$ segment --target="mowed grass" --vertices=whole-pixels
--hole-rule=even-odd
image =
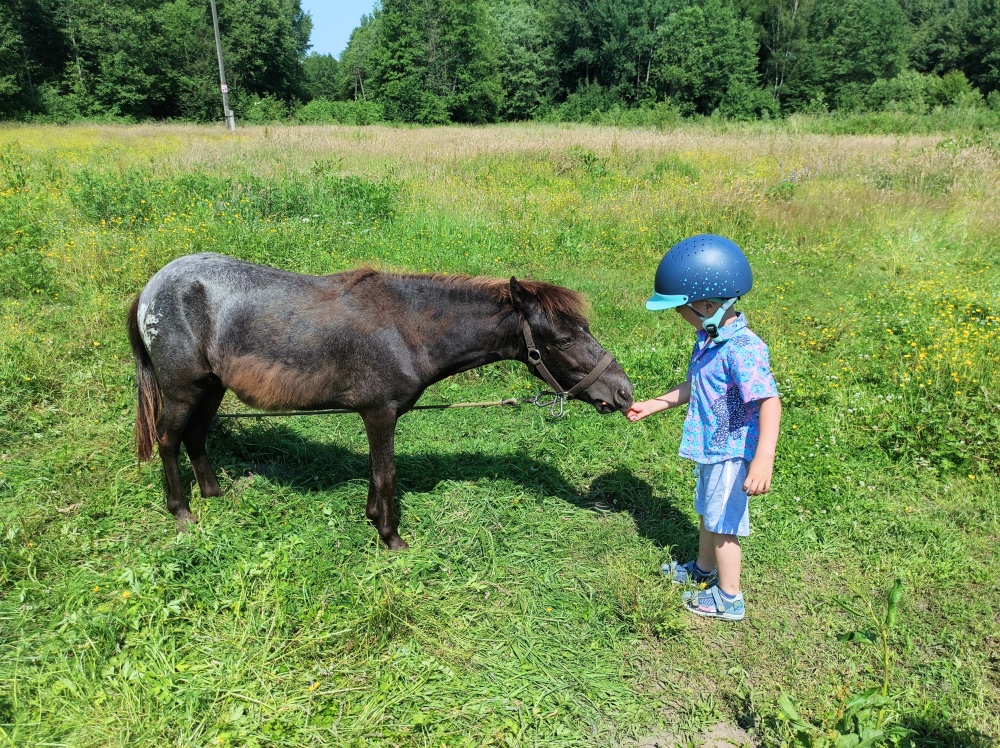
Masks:
[[[191,126],[0,129],[0,741],[10,745],[149,746],[613,746],[654,734],[692,739],[717,721],[741,725],[769,746],[795,739],[776,706],[784,691],[807,721],[828,728],[849,696],[879,683],[880,665],[867,650],[837,637],[858,624],[834,600],[867,597],[880,606],[896,577],[904,591],[893,639],[889,715],[920,746],[987,746],[1000,739],[1000,496],[998,485],[1000,273],[1000,145],[990,134],[910,137],[813,136],[757,127],[722,132],[693,126],[666,133],[528,125],[487,128],[244,128],[234,135]],[[699,231],[725,233],[747,249],[757,286],[740,306],[769,345],[785,408],[773,492],[752,502],[753,535],[744,546],[748,619],[735,625],[689,617],[657,567],[671,556],[688,559],[697,543],[690,464],[676,457],[683,413],[674,412],[634,425],[575,403],[561,421],[536,408],[414,412],[401,420],[397,441],[401,531],[411,550],[387,553],[364,516],[368,456],[359,418],[352,416],[228,422],[209,440],[225,496],[203,500],[185,466],[200,524],[180,538],[165,507],[156,463],[137,468],[131,441],[135,386],[123,319],[131,299],[158,268],[183,253],[217,251],[302,272],[327,273],[366,264],[393,269],[539,278],[583,291],[592,305],[592,330],[628,370],[640,398],[659,394],[682,379],[693,336],[677,315],[643,311],[657,261],[673,242]],[[426,392],[423,403],[498,399],[539,389],[521,365],[502,363],[447,380]]]

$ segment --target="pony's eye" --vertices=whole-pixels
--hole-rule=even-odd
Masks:
[[[568,338],[563,338],[556,341],[556,346],[560,349],[564,350],[570,347],[573,343],[572,339]]]

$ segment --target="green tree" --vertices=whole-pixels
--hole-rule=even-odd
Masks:
[[[306,56],[303,62],[303,70],[305,79],[304,86],[307,97],[311,99],[318,98],[334,99],[338,96],[339,72],[337,61],[332,55],[312,53]]]
[[[658,43],[653,62],[653,78],[659,95],[668,97],[685,112],[708,114],[718,109],[722,114],[742,118],[751,117],[768,108],[770,96],[764,95],[759,85],[756,31],[751,21],[737,17],[734,9],[718,0],[688,3],[669,15],[658,28]]]
[[[786,81],[786,90],[800,105],[822,101],[844,110],[859,109],[863,104],[864,91],[877,79],[892,79],[906,67],[910,32],[907,20],[897,0],[817,0],[808,20],[808,34],[793,80]]]
[[[371,60],[373,52],[378,45],[381,37],[378,26],[379,12],[375,11],[370,15],[363,16],[360,25],[352,31],[349,41],[338,62],[338,89],[340,98],[347,99],[363,100],[367,98],[365,86],[372,71]]]
[[[503,92],[503,102],[500,113],[505,120],[520,120],[529,119],[553,101],[557,84],[557,72],[553,50],[544,33],[541,12],[524,0],[512,0],[498,3],[491,9],[498,24],[501,51],[500,69]]]
[[[224,37],[226,73],[239,96],[268,96],[287,102],[305,97],[305,76],[303,68],[303,58],[308,47],[312,24],[310,16],[302,11],[299,0],[219,0],[220,29]]]
[[[971,32],[972,20],[969,0],[899,0],[910,27],[910,35],[907,53],[909,65],[918,72],[940,74],[961,68]]]
[[[152,47],[156,64],[156,74],[161,83],[162,91],[151,104],[151,115],[158,118],[172,117],[205,121],[222,119],[222,109],[210,8],[198,0],[175,0],[160,5],[153,14],[154,34],[148,41]]]
[[[814,0],[746,0],[739,5],[746,15],[758,28],[760,68],[766,86],[770,89],[773,100],[780,107],[785,95],[785,85],[788,80],[793,79],[806,42],[807,20]]]
[[[650,86],[653,60],[658,43],[657,31],[669,11],[669,4],[655,0],[591,0],[588,9],[592,25],[600,42],[595,56],[595,60],[602,83],[610,89],[614,97],[628,102],[635,102],[651,94]]]
[[[963,63],[963,70],[971,81],[978,86],[983,93],[1000,91],[1000,0],[973,0],[970,9],[970,17],[975,20],[970,24],[965,57]]]
[[[24,44],[20,34],[13,24],[13,14],[8,14],[5,2],[2,6],[5,12],[0,17],[0,114],[13,109],[15,98],[24,93],[24,85],[18,72],[25,69],[23,52]]]
[[[62,72],[66,55],[64,40],[56,24],[51,0],[0,0],[0,78],[7,82],[2,86],[8,93],[0,95],[0,117],[8,117],[36,110],[41,106],[39,87],[59,78]]]
[[[605,96],[608,100],[632,103],[649,99],[654,95],[652,84],[653,65],[658,45],[662,43],[658,31],[668,14],[680,5],[676,0],[544,0],[540,6],[555,55],[564,95],[578,91],[593,99],[595,84],[607,92]]]
[[[157,75],[156,58],[147,42],[153,35],[154,27],[152,16],[156,0],[136,0],[109,5],[108,0],[56,0],[54,10],[58,25],[68,44],[69,58],[64,69],[62,83],[73,108],[84,116],[107,114],[140,118],[151,115],[151,102],[163,94],[163,79]]]
[[[141,118],[183,117],[197,119],[218,119],[221,109],[215,48],[208,3],[203,0],[0,0],[0,114],[36,111],[60,117],[114,115]],[[228,77],[237,94],[254,99],[262,94],[287,102],[305,95],[307,81],[303,65],[312,20],[302,12],[299,0],[218,0]]]
[[[563,94],[598,82],[598,70],[595,63],[600,42],[587,12],[588,0],[543,0],[540,9],[544,22],[545,35],[551,40],[559,72],[560,83]]]
[[[496,21],[482,0],[384,0],[379,15],[377,43],[372,50],[369,62],[372,68],[372,91],[384,105],[386,116],[393,120],[429,123],[495,121],[502,101],[499,31]]]

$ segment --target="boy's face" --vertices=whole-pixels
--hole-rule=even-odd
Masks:
[[[691,307],[693,307],[707,318],[711,317],[718,309],[720,305],[714,301],[708,300],[701,300],[690,302],[690,305],[683,305],[676,308],[679,314],[697,330],[702,330],[702,321]]]

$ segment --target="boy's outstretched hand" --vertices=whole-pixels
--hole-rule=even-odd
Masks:
[[[662,409],[655,406],[658,404],[655,400],[648,400],[633,403],[625,414],[630,422],[636,422]]]
[[[625,414],[630,422],[636,422],[654,414],[688,402],[690,395],[690,381],[686,381],[662,395],[648,400],[634,402]]]

